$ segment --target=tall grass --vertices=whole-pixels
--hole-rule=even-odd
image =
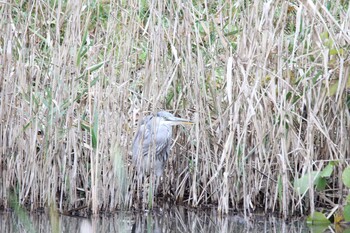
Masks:
[[[32,210],[52,205],[62,212],[87,206],[94,213],[139,207],[130,154],[132,141],[139,119],[146,114],[163,109],[171,110],[176,115],[193,119],[195,123],[193,127],[179,127],[175,129],[173,147],[162,182],[162,194],[171,196],[176,202],[191,206],[214,205],[224,214],[232,208],[244,210],[246,214],[260,208],[266,211],[279,211],[283,216],[314,211],[316,206],[339,204],[346,192],[339,177],[343,168],[349,164],[350,142],[350,92],[349,47],[350,9],[347,1],[221,1],[82,1],[20,1],[0,2],[1,57],[0,110],[0,206],[8,207],[11,193],[16,193],[16,201]],[[293,187],[293,181],[311,171],[322,169],[330,161],[336,161],[336,167],[322,196],[311,188],[306,196],[299,195]]]

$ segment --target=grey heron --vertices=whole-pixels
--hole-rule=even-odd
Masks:
[[[144,175],[146,173],[153,172],[158,177],[162,176],[165,164],[168,158],[170,152],[172,133],[172,126],[180,124],[192,124],[193,122],[187,119],[179,118],[168,112],[164,111],[160,111],[155,115],[149,115],[144,117],[140,124],[138,132],[136,134],[132,147],[132,151],[133,161],[138,173],[139,177]]]

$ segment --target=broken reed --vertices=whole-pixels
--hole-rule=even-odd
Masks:
[[[195,125],[191,128],[177,127],[174,135],[175,141],[163,180],[163,194],[173,193],[175,200],[194,207],[213,203],[223,213],[231,209],[243,209],[245,213],[261,208],[266,211],[279,211],[285,216],[314,210],[316,205],[333,206],[342,200],[343,187],[340,180],[341,171],[348,163],[350,147],[349,128],[349,45],[350,12],[348,2],[337,0],[330,2],[314,1],[296,2],[278,1],[264,3],[258,0],[233,3],[229,1],[207,2],[159,1],[57,1],[39,1],[33,3],[13,1],[0,4],[1,25],[0,142],[0,205],[8,208],[11,196],[32,209],[54,205],[62,212],[86,206],[95,213],[139,206],[135,198],[136,189],[130,157],[131,145],[139,116],[162,109],[172,110],[177,115],[194,119]],[[320,196],[312,189],[303,197],[293,189],[293,181],[311,171],[321,169],[330,161],[338,161],[329,182],[327,196]]]

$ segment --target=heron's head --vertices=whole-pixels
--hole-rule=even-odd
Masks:
[[[175,117],[174,115],[168,112],[164,111],[161,111],[157,113],[157,117],[161,118],[163,123],[168,124],[166,125],[171,125],[188,124],[192,124],[194,123],[190,120],[182,118]]]

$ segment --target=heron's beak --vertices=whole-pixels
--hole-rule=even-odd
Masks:
[[[170,117],[172,118],[168,118],[166,121],[170,123],[172,125],[187,124],[194,124],[194,122],[190,120],[182,118],[174,117]]]

